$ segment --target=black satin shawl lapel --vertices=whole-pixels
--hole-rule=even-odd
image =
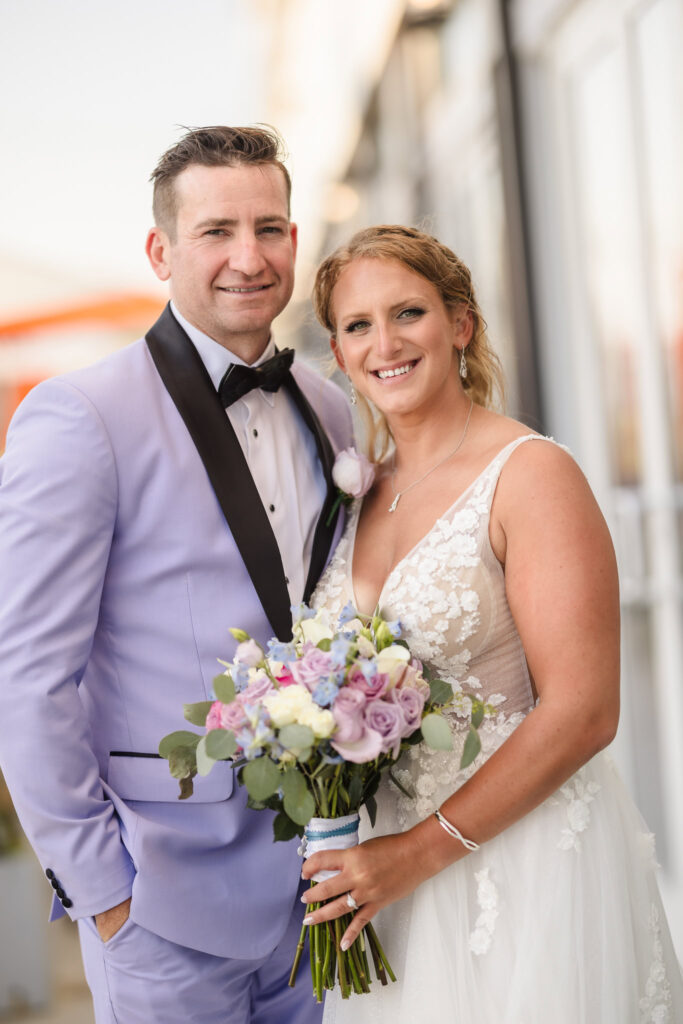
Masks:
[[[332,478],[332,469],[334,462],[334,453],[328,437],[316,414],[298,385],[291,371],[284,382],[308,428],[314,436],[319,457],[323,470],[327,487],[327,494],[320,513],[314,537],[308,575],[304,591],[304,601],[308,602],[325,567],[333,538],[339,512],[338,508],[329,525],[327,523],[336,493]]]
[[[159,319],[146,335],[146,341],[158,372],[187,428],[200,456],[216,496],[273,631],[282,641],[291,638],[291,621],[290,600],[279,548],[241,447],[198,352],[167,306]]]

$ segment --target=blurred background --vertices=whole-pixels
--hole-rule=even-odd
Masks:
[[[416,223],[439,236],[469,263],[508,382],[508,412],[570,446],[587,475],[609,522],[620,562],[623,612],[623,706],[614,755],[657,841],[661,885],[680,957],[683,952],[683,183],[682,3],[678,0],[210,0],[59,0],[0,0],[3,158],[0,167],[0,451],[13,409],[29,388],[44,377],[87,363],[143,334],[164,304],[166,294],[146,263],[142,244],[151,221],[150,170],[186,126],[270,122],[280,129],[289,146],[300,247],[296,296],[278,326],[278,338],[314,362],[326,355],[326,338],[312,317],[308,296],[317,260],[358,227],[377,222]],[[92,1022],[71,923],[46,926],[50,893],[16,826],[8,795],[0,786],[0,1017],[3,1021]]]

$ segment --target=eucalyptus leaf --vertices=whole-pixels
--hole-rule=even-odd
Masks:
[[[216,729],[211,731],[205,736],[206,742],[205,748],[207,755],[215,760],[226,760],[232,758],[237,749],[237,744],[233,731],[221,729]]]
[[[307,784],[306,780],[297,767],[289,766],[280,778],[280,783],[284,797],[294,801],[301,800],[308,790]]]
[[[430,693],[430,699],[433,704],[439,705],[443,705],[449,702],[453,696],[453,690],[450,684],[444,680],[436,678],[429,681]]]
[[[264,801],[279,789],[281,779],[281,775],[274,763],[266,756],[261,756],[247,763],[244,767],[242,777],[249,794],[255,801]]]
[[[298,799],[290,798],[285,794],[283,802],[284,811],[296,824],[305,826],[315,814],[316,809],[315,802],[311,794],[307,791]]]
[[[424,740],[431,749],[444,750],[450,750],[453,746],[453,738],[447,722],[440,714],[433,713],[428,715],[422,720],[421,727]]]
[[[371,826],[374,828],[377,815],[377,804],[374,796],[368,796],[365,801],[364,807],[365,806]]]
[[[278,734],[279,741],[284,748],[293,752],[305,748],[310,748],[314,742],[314,734],[311,728],[307,726],[298,724],[291,724],[283,727]]]
[[[171,774],[174,778],[181,779],[193,776],[196,772],[196,752],[194,747],[190,747],[178,746],[169,754],[169,769]]]
[[[331,639],[326,637],[320,640],[317,644],[317,648],[324,652],[329,652],[331,645]]]
[[[474,727],[470,726],[464,745],[460,763],[460,770],[467,767],[475,760],[481,749],[481,741],[477,731]]]
[[[196,759],[197,771],[200,776],[207,776],[216,762],[216,759],[209,755],[206,748],[208,736],[203,736],[196,747]]]
[[[213,688],[217,700],[227,704],[232,702],[235,698],[236,693],[234,683],[231,676],[225,673],[222,673],[213,678]]]
[[[184,716],[187,721],[194,725],[204,727],[206,723],[206,718],[212,706],[213,701],[203,701],[195,703],[184,704]]]
[[[180,779],[180,792],[178,798],[179,800],[187,799],[193,795],[193,776],[190,776]]]
[[[199,734],[183,730],[179,730],[165,736],[160,742],[158,750],[161,757],[167,759],[174,750],[178,747],[188,747],[195,748],[201,738]]]
[[[274,818],[273,825],[274,841],[289,841],[296,836],[303,836],[304,826],[297,824],[290,819],[283,810]]]

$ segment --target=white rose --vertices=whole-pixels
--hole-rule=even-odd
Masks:
[[[400,645],[395,644],[383,649],[377,656],[376,660],[378,671],[388,675],[392,685],[395,685],[398,681],[410,660],[411,656],[407,648]]]
[[[365,456],[351,447],[342,451],[337,455],[332,472],[333,481],[341,491],[355,498],[361,497],[368,491],[373,481],[375,473],[374,467]]]
[[[365,658],[371,658],[375,656],[376,652],[375,648],[371,641],[366,636],[359,634],[357,638],[357,643],[358,653]]]
[[[302,685],[292,685],[266,695],[262,702],[269,712],[273,725],[278,729],[292,723],[300,721],[301,714],[313,704],[311,693]]]
[[[336,723],[333,715],[328,709],[321,709],[314,707],[308,707],[303,710],[298,719],[298,723],[310,727],[317,738],[328,738],[335,731]]]
[[[315,647],[323,639],[332,639],[334,635],[333,631],[330,629],[326,615],[318,613],[315,617],[303,620],[298,627],[303,641],[312,643]]]

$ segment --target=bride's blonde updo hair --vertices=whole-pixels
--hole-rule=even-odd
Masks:
[[[398,225],[380,225],[361,230],[324,260],[317,272],[313,293],[313,305],[319,321],[334,337],[337,333],[333,310],[332,295],[341,274],[353,261],[363,258],[397,261],[429,281],[438,289],[445,306],[467,310],[472,315],[473,333],[465,352],[468,374],[461,382],[466,393],[476,403],[486,407],[493,405],[496,397],[503,399],[502,373],[498,358],[491,348],[486,331],[486,324],[475,296],[469,269],[450,249],[433,237],[419,230]],[[362,395],[358,395],[359,409],[365,422],[369,452],[376,461],[381,461],[386,455],[392,438],[386,420]]]

